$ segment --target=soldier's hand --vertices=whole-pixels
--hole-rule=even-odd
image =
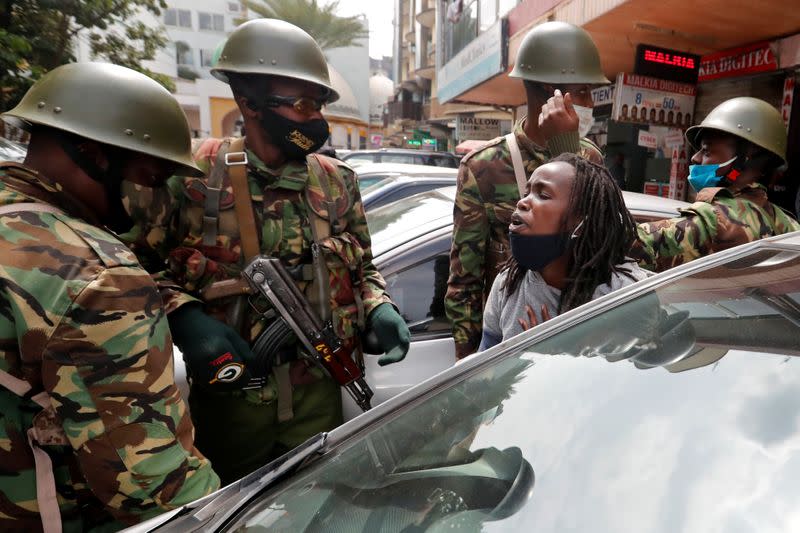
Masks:
[[[249,369],[252,365],[254,357],[248,344],[237,332],[227,325],[207,315],[199,304],[186,304],[169,314],[168,319],[175,344],[181,349],[189,376],[195,384],[221,391],[241,389],[249,381],[251,374]]]
[[[579,118],[573,106],[571,94],[562,95],[561,91],[556,89],[554,94],[542,107],[538,119],[539,128],[546,141],[560,134],[579,131]]]
[[[406,323],[391,303],[384,303],[373,309],[368,318],[369,328],[374,332],[380,346],[384,353],[378,360],[378,364],[382,366],[398,362],[404,359],[410,346],[410,333]]]

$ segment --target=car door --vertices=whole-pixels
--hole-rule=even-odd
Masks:
[[[380,258],[379,268],[387,284],[386,289],[408,325],[411,335],[411,346],[404,361],[383,367],[377,364],[378,355],[365,355],[365,371],[367,381],[374,390],[373,405],[381,403],[405,390],[450,367],[455,363],[454,348],[450,323],[445,314],[444,301],[449,271],[450,225],[401,246]],[[349,397],[342,397],[346,420],[356,417],[361,411]]]

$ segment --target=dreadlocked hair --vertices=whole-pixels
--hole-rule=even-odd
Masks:
[[[567,153],[554,158],[549,162],[565,162],[575,169],[575,177],[571,191],[567,211],[572,218],[584,221],[576,236],[570,239],[568,247],[567,284],[561,292],[558,314],[567,311],[590,301],[597,287],[609,283],[613,273],[630,274],[630,270],[619,266],[623,264],[636,235],[636,224],[625,205],[621,190],[607,169],[574,154]],[[503,288],[508,294],[516,291],[527,271],[511,255],[504,265],[508,272]],[[566,215],[562,223],[562,232],[566,233],[573,230],[566,227],[567,219]]]

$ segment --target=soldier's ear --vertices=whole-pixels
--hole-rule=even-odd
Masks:
[[[253,118],[258,118],[260,112],[257,105],[245,96],[240,95],[236,95],[234,98],[243,116]]]

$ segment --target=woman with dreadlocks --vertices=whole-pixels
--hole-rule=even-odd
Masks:
[[[485,306],[481,351],[550,318],[636,281],[646,278],[650,274],[626,256],[636,236],[636,224],[625,206],[621,191],[607,169],[572,154],[564,154],[535,169],[528,183],[528,194],[518,202],[509,227],[511,256],[494,282]]]

